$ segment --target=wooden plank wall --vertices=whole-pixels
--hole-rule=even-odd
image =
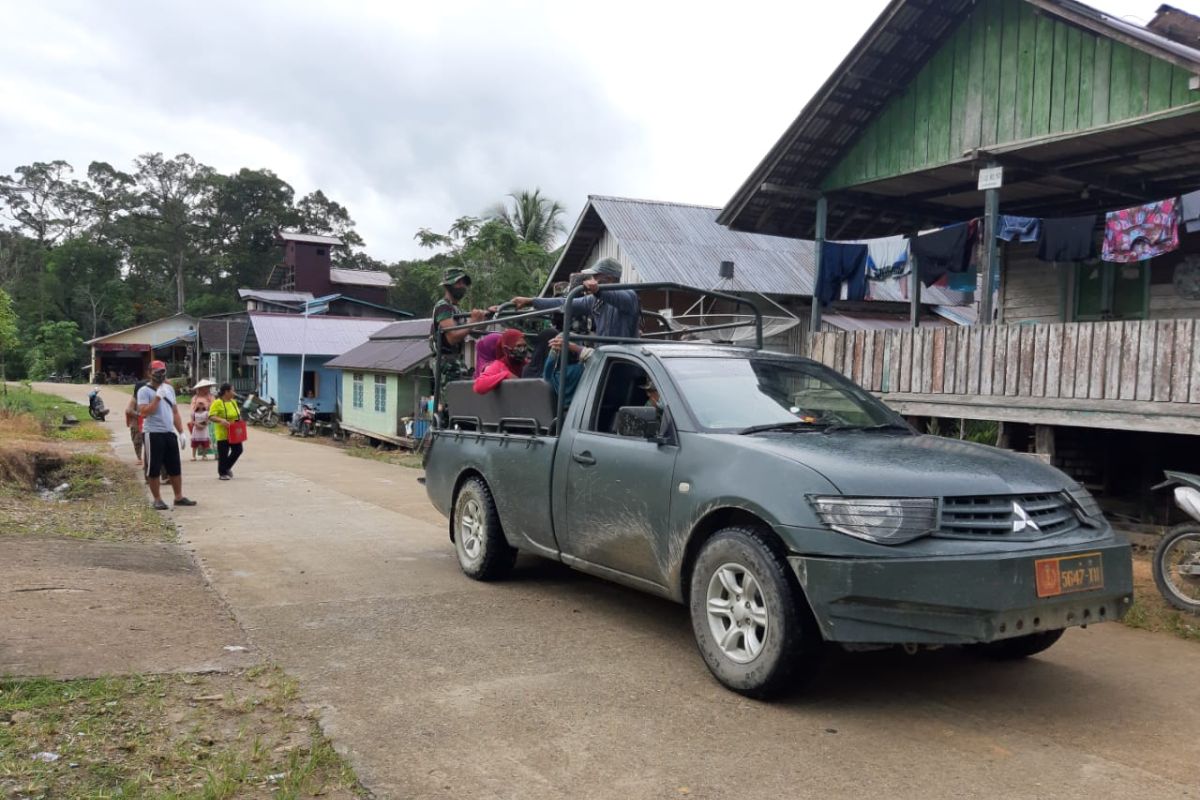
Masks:
[[[1107,322],[919,329],[899,331],[824,332],[813,335],[810,356],[873,392],[1076,399],[1146,401],[1200,404],[1200,320],[1183,319],[1163,321]]]
[[[1042,13],[1024,0],[981,0],[906,87],[898,91],[823,183],[825,189],[843,188],[957,160],[965,150],[991,147],[1055,134],[1085,130],[1196,102],[1200,97],[1188,89],[1188,72],[1113,40],[1080,29]]]

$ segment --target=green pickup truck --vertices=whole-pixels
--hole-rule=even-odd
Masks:
[[[836,373],[808,359],[741,347],[659,341],[602,345],[588,363],[569,407],[560,415],[548,383],[513,379],[488,395],[474,395],[468,382],[447,384],[449,423],[433,434],[426,465],[426,487],[432,503],[449,518],[450,533],[463,573],[481,581],[504,577],[521,551],[561,561],[575,568],[686,604],[700,654],[717,680],[734,691],[761,698],[776,694],[811,671],[830,642],[852,649],[962,645],[994,658],[1025,658],[1054,644],[1066,628],[1119,619],[1130,606],[1132,590],[1131,547],[1111,530],[1090,493],[1061,472],[1033,458],[973,443],[917,433],[882,402]],[[658,405],[651,404],[647,386],[657,387]]]

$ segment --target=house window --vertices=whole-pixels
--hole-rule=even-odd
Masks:
[[[354,373],[352,384],[352,404],[353,408],[360,409],[364,408],[364,378],[363,373]]]
[[[377,374],[374,378],[374,410],[377,412],[386,412],[387,408],[387,376]]]
[[[1075,320],[1081,321],[1146,319],[1148,312],[1149,285],[1151,270],[1148,262],[1126,264],[1103,262],[1080,263],[1076,268]]]

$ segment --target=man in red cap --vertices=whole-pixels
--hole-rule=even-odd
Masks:
[[[151,362],[149,384],[142,386],[137,393],[138,412],[144,420],[143,428],[144,434],[143,455],[146,479],[154,499],[153,508],[165,511],[168,507],[160,495],[160,475],[165,472],[173,489],[175,506],[195,506],[195,502],[182,495],[182,482],[180,452],[182,444],[183,423],[178,409],[174,390],[166,380],[166,364],[157,360]]]

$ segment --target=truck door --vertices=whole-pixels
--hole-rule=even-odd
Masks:
[[[602,363],[603,372],[577,429],[566,444],[569,448],[566,494],[566,529],[559,532],[559,542],[565,554],[662,585],[666,583],[666,565],[660,564],[655,553],[666,551],[655,543],[668,535],[673,473],[678,447],[616,434],[617,411],[621,406],[646,405],[648,397],[644,385],[649,375],[644,366],[630,358],[611,356]]]

